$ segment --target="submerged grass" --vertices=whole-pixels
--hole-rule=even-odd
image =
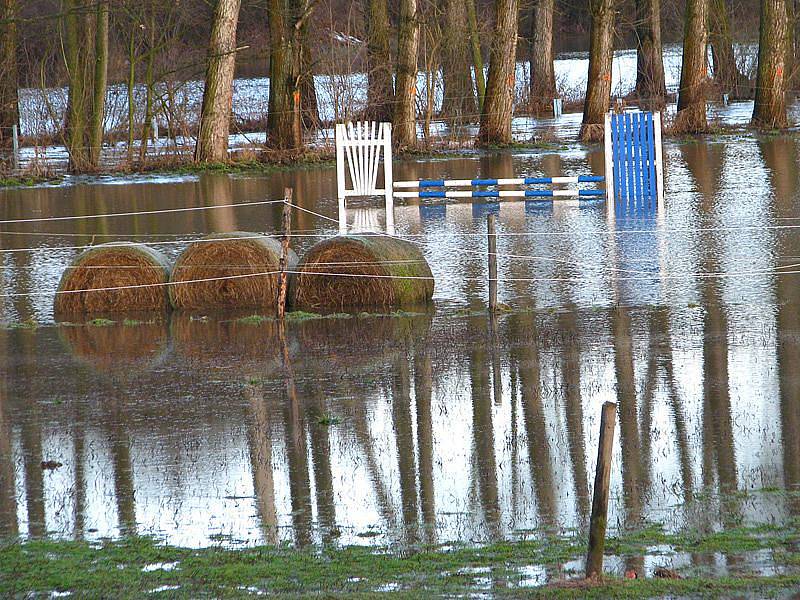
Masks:
[[[11,176],[0,177],[0,188],[32,187],[46,183],[57,183],[63,180],[62,178],[31,176],[21,176],[17,177]]]
[[[257,593],[291,597],[319,595],[369,597],[386,595],[387,590],[400,597],[458,595],[485,592],[486,579],[493,581],[492,596],[516,596],[526,583],[522,567],[543,566],[550,572],[559,572],[566,562],[581,558],[585,552],[584,537],[556,537],[534,541],[504,542],[479,547],[439,546],[398,553],[380,547],[315,547],[300,549],[283,546],[268,546],[234,550],[218,547],[195,550],[165,545],[150,537],[132,537],[95,544],[79,541],[36,540],[23,543],[13,542],[0,545],[0,596],[72,591],[84,597],[135,597],[158,589],[168,590],[169,597],[242,597]],[[761,597],[800,587],[800,574],[796,574],[799,555],[797,526],[739,528],[702,536],[695,532],[673,535],[653,526],[609,540],[609,551],[625,556],[643,556],[651,545],[684,548],[693,552],[733,554],[770,548],[785,574],[774,576],[687,577],[683,579],[620,579],[608,576],[601,584],[572,581],[525,589],[526,598],[647,598],[667,594],[688,597],[722,596],[746,593]]]

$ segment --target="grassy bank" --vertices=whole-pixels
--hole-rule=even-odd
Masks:
[[[451,596],[482,592],[498,597],[518,597],[521,593],[532,598],[644,598],[674,593],[686,597],[723,597],[743,594],[762,597],[800,588],[800,535],[797,520],[788,526],[739,528],[713,533],[667,534],[655,526],[609,540],[607,551],[633,563],[658,549],[657,559],[667,564],[670,553],[691,552],[702,565],[706,557],[721,554],[735,558],[740,570],[719,578],[690,568],[678,573],[679,578],[646,577],[643,571],[636,580],[608,576],[604,582],[589,584],[574,580],[577,574],[565,570],[565,564],[581,559],[586,551],[582,538],[557,537],[539,541],[506,542],[479,547],[435,547],[402,552],[364,547],[292,549],[286,546],[239,549],[210,548],[195,550],[167,546],[144,536],[103,543],[39,540],[24,543],[10,542],[0,546],[0,596],[70,591],[81,597],[137,597],[145,593],[170,597],[245,597],[260,593],[282,597],[327,596],[379,597],[387,594],[400,597]],[[750,554],[768,549],[776,576],[760,577],[747,569]],[[542,567],[559,581],[541,586],[526,575],[532,567]]]

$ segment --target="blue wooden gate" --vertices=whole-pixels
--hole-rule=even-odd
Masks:
[[[663,176],[660,114],[647,112],[627,112],[620,114],[609,114],[606,119],[605,143],[606,147],[606,183],[610,210],[625,211],[650,212],[660,210],[663,204]]]

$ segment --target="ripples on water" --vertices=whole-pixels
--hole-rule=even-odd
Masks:
[[[511,201],[499,205],[501,301],[516,308],[492,329],[486,319],[485,207],[454,203],[444,211],[399,207],[398,232],[423,246],[436,278],[436,312],[417,315],[292,322],[288,338],[297,398],[288,393],[273,324],[246,325],[231,315],[174,315],[138,326],[56,327],[52,323],[52,297],[60,274],[79,250],[65,248],[115,239],[139,239],[177,255],[184,243],[157,244],[238,229],[275,230],[281,208],[258,206],[129,218],[5,225],[2,232],[3,322],[36,319],[44,328],[0,330],[0,535],[116,536],[123,532],[158,533],[177,545],[278,542],[403,543],[511,538],[581,527],[587,522],[600,404],[608,399],[620,403],[610,522],[617,529],[657,519],[671,528],[786,521],[799,513],[796,495],[763,493],[740,498],[729,491],[797,487],[800,482],[799,286],[797,145],[794,140],[742,137],[721,142],[666,144],[668,212],[660,218],[633,215],[609,220],[602,204],[580,208]],[[335,218],[335,171],[324,169],[257,177],[208,176],[122,185],[87,182],[62,187],[5,191],[0,194],[1,219],[148,210],[280,198],[284,186],[293,187],[295,200],[308,209]],[[573,146],[559,155],[530,152],[397,164],[397,178],[580,174],[603,171],[602,156]],[[300,212],[294,214],[300,249],[335,231],[336,223]],[[63,464],[43,471],[41,461]]]

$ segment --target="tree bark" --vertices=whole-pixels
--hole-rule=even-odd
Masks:
[[[96,8],[96,21],[94,67],[94,77],[92,93],[92,111],[90,119],[89,142],[90,162],[95,167],[99,166],[104,134],[105,107],[108,76],[109,46],[109,4],[108,0],[99,1]]]
[[[412,148],[417,144],[416,125],[417,59],[419,40],[419,29],[417,21],[417,0],[400,0],[400,17],[398,32],[398,49],[395,102],[393,117],[393,137],[394,145],[399,148]]]
[[[208,61],[198,137],[194,159],[199,162],[226,162],[228,158],[229,131],[232,106],[233,82],[235,68],[236,34],[241,0],[218,0],[215,9],[208,53]]]
[[[518,28],[518,0],[495,0],[495,28],[490,53],[490,61],[489,74],[481,118],[478,142],[482,145],[511,143],[512,137],[511,126],[515,88],[516,55]]]
[[[485,96],[486,86],[482,49],[477,24],[477,20],[475,4],[475,0],[465,0],[467,10],[468,22],[470,34],[470,42],[472,50],[475,81],[475,85],[478,98],[478,108],[482,113]]]
[[[636,0],[637,67],[637,77],[635,91],[635,95],[647,105],[658,111],[665,106],[666,98],[666,91],[661,30],[660,0]]]
[[[687,0],[686,6],[683,56],[675,130],[684,133],[698,133],[707,130],[706,105],[707,67],[707,29],[709,0]]]
[[[393,75],[392,70],[393,66],[390,48],[390,33],[391,29],[389,20],[387,0],[365,0],[365,13],[367,40],[367,77],[368,81],[366,118],[377,121],[386,122],[391,121],[394,98]]]
[[[615,0],[590,0],[589,5],[591,20],[590,51],[588,79],[583,118],[580,134],[581,141],[594,142],[602,140],[604,136],[604,124],[605,116],[609,109],[612,80],[613,46],[615,15]]]
[[[799,0],[790,0],[786,5],[788,20],[788,30],[786,68],[786,83],[787,95],[792,98],[797,97],[797,85],[800,78],[800,70],[798,69],[797,52],[798,45],[797,40],[798,29],[796,19],[798,18],[797,7]]]
[[[18,91],[19,83],[17,53],[17,47],[16,0],[0,0],[0,147],[12,145],[12,127],[19,124]]]
[[[306,130],[311,130],[318,128],[321,122],[319,114],[319,106],[314,77],[313,68],[313,60],[311,52],[309,48],[307,37],[307,28],[303,28],[303,33],[302,42],[303,46],[302,57],[302,71],[300,85],[301,98],[303,99],[302,107],[303,115],[303,124]]]
[[[142,124],[141,137],[139,151],[139,158],[140,162],[144,163],[147,156],[149,141],[154,113],[153,107],[155,92],[155,62],[157,53],[156,42],[156,15],[151,4],[148,11],[146,31],[147,33],[147,47],[144,84],[146,89],[144,113],[144,119]]]
[[[65,144],[69,154],[69,168],[73,171],[87,171],[90,165],[86,144],[86,135],[90,98],[87,94],[88,80],[89,79],[87,69],[89,61],[86,55],[89,48],[88,42],[91,38],[88,24],[78,11],[77,0],[62,0],[62,13],[63,41],[68,82],[68,99],[64,130]]]
[[[535,114],[552,111],[552,101],[557,95],[554,67],[553,36],[554,8],[554,0],[538,0],[531,11],[530,75],[529,102],[531,112]]]
[[[62,31],[68,80],[68,102],[65,120],[64,135],[65,145],[69,154],[69,169],[74,172],[95,171],[99,166],[102,144],[105,101],[107,81],[108,43],[108,1],[99,2],[94,12],[86,11],[78,0],[62,0]]]
[[[709,40],[711,44],[714,80],[722,94],[728,94],[733,98],[741,98],[743,90],[739,90],[742,83],[742,77],[737,68],[729,19],[729,12],[727,0],[711,0],[711,17],[709,25]]]
[[[782,129],[788,127],[786,100],[786,88],[787,80],[786,65],[789,30],[788,15],[786,0],[762,0],[758,66],[755,106],[752,121],[753,126],[764,129]]]
[[[441,112],[442,116],[454,122],[474,122],[477,110],[477,105],[472,78],[469,39],[468,35],[469,31],[465,0],[443,0],[442,9],[444,16],[441,51],[442,59],[443,95]]]
[[[267,147],[277,150],[302,150],[304,143],[303,139],[301,82],[303,73],[303,54],[302,41],[306,22],[313,9],[313,0],[269,0],[270,45],[270,78]]]

